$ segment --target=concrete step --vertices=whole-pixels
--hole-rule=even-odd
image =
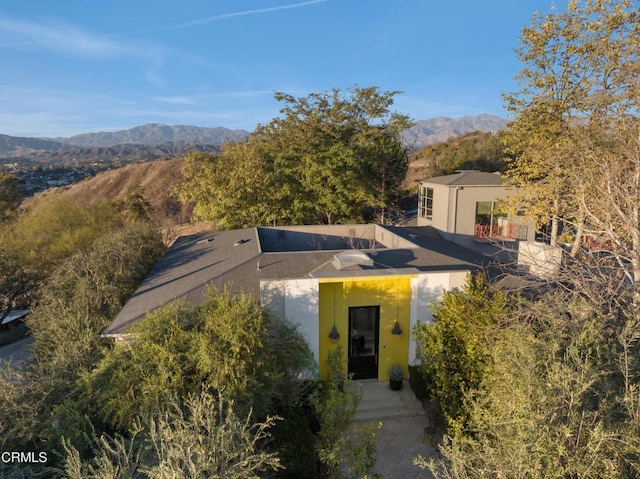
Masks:
[[[393,418],[421,416],[425,415],[425,412],[420,401],[416,397],[406,381],[401,391],[394,391],[390,389],[388,382],[360,382],[358,387],[362,390],[362,398],[353,419],[354,422],[368,422]]]

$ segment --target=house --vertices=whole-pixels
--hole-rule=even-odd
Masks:
[[[123,338],[130,326],[152,311],[173,300],[182,299],[194,306],[200,303],[210,285],[254,295],[275,318],[287,318],[298,325],[319,364],[323,364],[330,350],[340,344],[346,353],[344,370],[356,378],[388,379],[388,367],[397,363],[405,369],[416,360],[415,344],[411,336],[413,327],[420,322],[432,322],[431,304],[440,298],[444,290],[462,286],[468,274],[481,266],[481,255],[443,239],[430,227],[403,228],[377,225],[325,225],[327,226],[264,227],[241,229],[179,237],[103,333],[104,337]]]
[[[444,238],[474,250],[484,253],[496,253],[496,245],[511,245],[517,248],[518,241],[535,241],[535,226],[532,222],[521,216],[508,216],[496,208],[499,202],[508,198],[514,192],[505,183],[506,179],[496,173],[490,173],[471,170],[460,170],[454,174],[419,180],[419,188],[417,226],[430,226],[437,230]]]
[[[16,327],[24,322],[24,320],[31,312],[31,310],[10,310],[5,316],[0,315],[1,320],[0,323],[0,333],[4,332]]]

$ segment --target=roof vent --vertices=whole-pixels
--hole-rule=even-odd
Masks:
[[[234,247],[237,246],[241,245],[251,240],[247,239],[240,239],[236,241],[235,241],[233,245]]]
[[[342,252],[335,255],[332,262],[334,266],[337,270],[343,270],[353,266],[374,266],[374,261],[369,256],[361,251],[352,250]]]

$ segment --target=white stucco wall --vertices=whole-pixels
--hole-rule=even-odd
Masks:
[[[420,199],[418,199],[418,207],[417,226],[431,226],[443,232],[448,231],[448,220],[450,213],[452,207],[449,200],[449,189],[446,185],[432,184],[425,183],[424,186],[428,187],[433,189],[433,214],[431,219],[427,219],[420,216]]]
[[[285,319],[285,304],[284,300],[285,288],[285,280],[260,280],[260,297],[262,306],[272,314],[274,318]]]
[[[297,325],[299,330],[306,340],[316,360],[319,360],[319,284],[317,279],[310,279],[274,280],[261,281],[261,301],[263,306],[277,318],[286,319]]]
[[[530,274],[547,279],[554,279],[559,273],[562,260],[562,249],[557,246],[552,246],[538,242],[528,242],[519,243],[518,258],[518,265],[528,267]]]
[[[411,279],[411,296],[410,319],[409,363],[412,365],[416,364],[416,343],[413,334],[413,330],[417,324],[425,323],[428,324],[433,324],[433,315],[432,304],[442,298],[442,292],[449,289],[452,275],[458,275],[458,272],[435,272],[421,274],[417,277]]]
[[[285,281],[285,294],[284,298],[285,306],[285,318],[299,325],[299,330],[303,335],[307,341],[316,361],[319,361],[319,286],[318,279],[296,279]]]

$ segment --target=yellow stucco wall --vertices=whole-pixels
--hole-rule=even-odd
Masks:
[[[380,313],[378,371],[378,380],[388,380],[388,368],[395,363],[401,365],[407,375],[409,344],[411,291],[410,286],[411,274],[402,276],[390,276],[370,277],[365,280],[361,278],[322,279],[319,288],[319,360],[322,372],[329,351],[341,344],[344,355],[344,372],[347,373],[348,367],[347,357],[349,337],[349,307],[368,306],[380,306]],[[336,326],[341,338],[335,343],[328,338],[334,323],[334,316]],[[403,333],[399,336],[395,336],[391,332],[397,318]]]

